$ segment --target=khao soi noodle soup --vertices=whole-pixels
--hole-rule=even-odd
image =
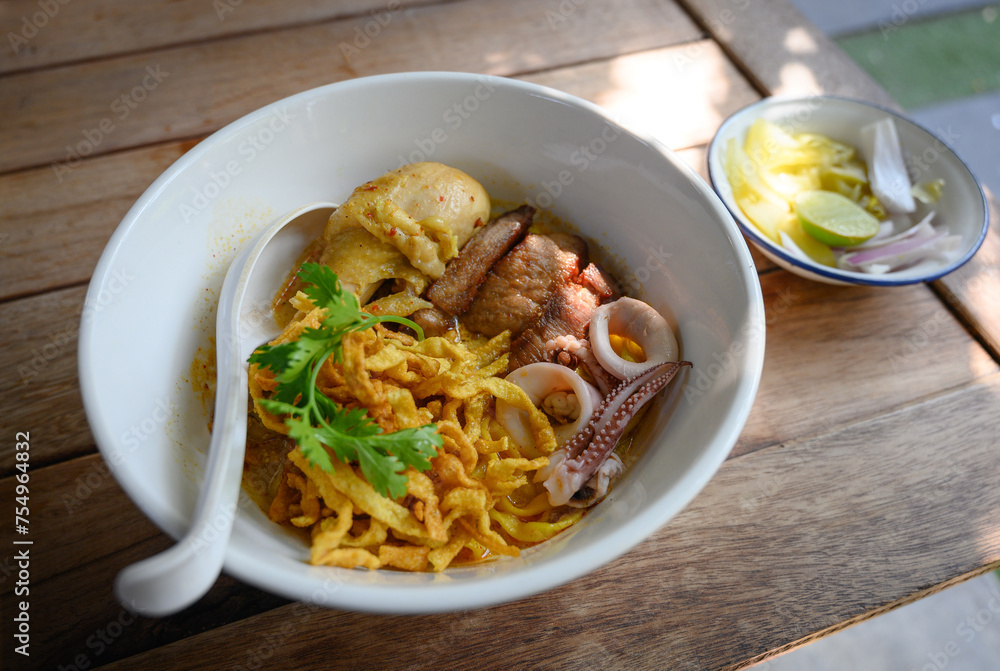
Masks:
[[[503,211],[470,175],[435,162],[402,167],[363,185],[331,215],[321,238],[308,245],[283,287],[276,287],[275,314],[284,331],[251,357],[249,423],[243,487],[275,523],[298,531],[309,540],[311,564],[428,571],[520,553],[576,524],[612,488],[623,467],[621,458],[640,410],[688,362],[679,362],[676,339],[663,317],[645,303],[623,295],[616,279],[590,260],[586,242],[551,225],[552,218],[526,205]]]

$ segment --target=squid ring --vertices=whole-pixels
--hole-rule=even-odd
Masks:
[[[631,379],[653,366],[678,360],[678,345],[672,330],[665,320],[654,308],[639,300],[625,297],[600,306],[592,314],[589,330],[589,339],[592,352],[602,367],[620,380]],[[634,342],[642,348],[646,359],[642,362],[633,362],[625,360],[614,351],[610,341],[610,334],[622,336]]]
[[[569,421],[563,424],[552,423],[558,447],[564,444],[586,424],[602,401],[601,393],[574,371],[562,365],[545,362],[539,362],[520,367],[512,372],[505,378],[523,389],[533,404],[553,414],[563,412]],[[496,405],[496,418],[516,443],[523,447],[534,447],[535,443],[527,413],[508,404],[499,398]]]

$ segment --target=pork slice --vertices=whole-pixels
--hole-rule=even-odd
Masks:
[[[584,338],[593,313],[600,303],[600,296],[582,285],[574,283],[566,283],[558,286],[546,305],[539,319],[529,327],[511,344],[508,372],[527,364],[548,360],[548,353],[545,346],[548,341],[562,335],[569,335],[579,338]]]
[[[462,249],[458,256],[449,262],[443,274],[430,287],[427,292],[428,299],[450,315],[459,315],[466,311],[491,268],[516,244],[522,240],[527,233],[535,212],[533,207],[525,205],[502,215],[486,226],[479,229]]]
[[[617,280],[612,276],[607,273],[598,265],[590,262],[577,278],[577,283],[587,288],[596,294],[599,298],[601,303],[609,302],[621,297],[622,293]]]
[[[513,338],[519,336],[540,314],[557,287],[573,281],[586,263],[587,245],[579,236],[564,234],[539,235],[530,234],[492,267],[461,321],[471,330],[491,337],[510,329]]]

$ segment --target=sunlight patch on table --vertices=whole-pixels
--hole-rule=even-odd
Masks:
[[[779,83],[775,90],[773,95],[813,95],[821,93],[823,89],[819,84],[813,71],[806,64],[799,62],[792,62],[784,65],[781,69],[779,75]]]
[[[812,35],[802,26],[798,26],[789,30],[785,37],[784,46],[788,51],[795,54],[817,53],[818,47]]]
[[[726,103],[731,95],[736,74],[727,69],[725,59],[718,47],[708,40],[640,54],[616,60],[609,68],[609,88],[595,101],[609,110],[631,128],[651,134],[674,150],[705,143],[729,113]]]

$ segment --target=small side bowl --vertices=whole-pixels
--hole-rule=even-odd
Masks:
[[[710,145],[708,155],[709,176],[713,187],[733,216],[744,234],[765,256],[784,269],[808,279],[831,284],[847,285],[896,286],[931,281],[952,272],[967,262],[981,246],[987,232],[989,215],[986,200],[979,182],[965,163],[945,142],[926,129],[894,111],[861,101],[833,96],[819,95],[799,98],[767,98],[744,108],[729,117],[720,127]],[[725,149],[731,138],[743,145],[749,127],[758,119],[763,118],[792,133],[814,132],[861,149],[861,128],[888,116],[894,119],[907,165],[920,182],[939,179],[945,180],[944,192],[933,208],[938,211],[935,221],[962,238],[960,249],[951,262],[929,267],[925,264],[882,275],[874,275],[835,268],[798,258],[760,232],[736,203],[724,169]]]

